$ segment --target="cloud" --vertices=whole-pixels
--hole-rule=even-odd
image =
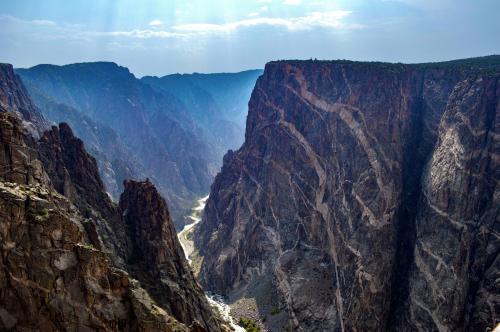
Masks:
[[[20,18],[8,15],[0,15],[0,20],[5,21],[12,22],[10,23],[30,24],[41,26],[56,26],[57,24],[56,22],[49,20],[38,19],[34,20],[28,20],[20,19]]]
[[[57,25],[54,21],[46,20],[32,20],[31,23],[38,25],[52,26],[56,26]]]
[[[300,5],[302,1],[300,0],[284,0],[283,3],[283,4],[288,5]]]
[[[271,0],[259,0],[256,2],[263,3],[270,3],[273,1]]]
[[[228,33],[233,32],[241,28],[261,26],[272,26],[285,28],[292,31],[301,30],[307,30],[316,27],[340,29],[356,29],[364,27],[358,24],[346,24],[341,21],[351,13],[350,11],[336,10],[338,11],[320,12],[313,12],[303,16],[288,18],[260,17],[251,18],[227,23],[219,24],[198,23],[177,25],[171,28],[177,32],[202,33]]]
[[[145,39],[156,38],[164,38],[181,37],[185,37],[186,35],[182,33],[173,32],[167,31],[151,30],[147,29],[142,30],[138,29],[127,31],[119,31],[97,32],[89,32],[88,35],[91,36],[105,36],[124,37]]]
[[[161,20],[155,19],[151,21],[148,24],[149,26],[156,27],[163,25],[163,22]]]
[[[268,6],[263,6],[258,9],[262,12],[268,11]]]
[[[351,12],[342,10],[322,12],[312,12],[302,16],[284,18],[276,17],[263,17],[259,15],[266,10],[261,8],[261,11],[250,13],[246,19],[217,24],[213,23],[201,23],[181,24],[168,27],[161,21],[157,19],[148,22],[148,28],[127,30],[109,31],[93,31],[84,26],[65,24],[57,24],[53,21],[41,20],[26,21],[15,17],[0,15],[0,22],[8,20],[7,24],[22,24],[30,27],[30,36],[38,40],[67,40],[91,42],[97,38],[104,38],[109,37],[135,39],[170,39],[174,38],[181,39],[194,37],[213,36],[225,35],[235,33],[242,29],[261,27],[269,27],[294,31],[302,31],[317,28],[341,30],[360,29],[363,25],[346,23],[342,22]]]

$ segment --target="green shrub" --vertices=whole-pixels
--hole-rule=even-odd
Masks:
[[[253,319],[244,317],[241,317],[239,321],[239,325],[243,327],[247,332],[259,332],[261,331],[257,324]]]
[[[277,307],[272,307],[270,311],[271,316],[272,315],[276,315],[280,313],[282,311]]]

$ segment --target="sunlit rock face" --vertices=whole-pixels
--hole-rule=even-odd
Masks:
[[[498,285],[500,240],[498,236],[500,200],[498,181],[500,176],[499,137],[500,60],[497,56],[444,63],[412,65],[339,61],[282,61],[269,63],[255,87],[249,106],[245,140],[242,148],[225,156],[223,167],[212,187],[203,218],[195,234],[203,261],[201,279],[205,287],[226,294],[241,293],[271,278],[267,292],[279,294],[279,306],[287,312],[289,328],[305,331],[433,330],[448,331],[483,330],[494,325],[500,314]]]
[[[29,97],[28,93],[21,81],[14,71],[11,64],[0,63],[0,112],[11,112],[16,113],[23,123],[23,127],[30,132],[31,135],[38,137],[43,131],[48,128],[48,122],[43,117],[41,113]]]

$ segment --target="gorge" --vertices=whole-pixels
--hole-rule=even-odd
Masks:
[[[123,189],[122,181],[129,178],[150,178],[169,204],[176,227],[179,231],[188,220],[189,211],[194,200],[208,191],[211,183],[220,166],[223,154],[229,149],[237,148],[242,144],[247,102],[256,79],[261,74],[260,70],[228,74],[216,74],[168,75],[161,77],[136,78],[128,69],[111,62],[76,63],[64,66],[40,65],[27,69],[17,69],[16,73],[20,75],[35,104],[49,121],[68,122],[96,158],[107,191],[115,201]]]
[[[12,65],[0,64],[0,254],[0,330],[45,331],[243,331],[239,323],[254,331],[491,331],[500,321],[500,55],[444,62],[415,64],[346,61],[286,60],[267,62],[265,69],[231,74],[200,74],[137,78],[125,68],[109,62],[83,63],[64,66],[42,65],[14,71]]]

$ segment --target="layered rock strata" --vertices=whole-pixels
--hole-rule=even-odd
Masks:
[[[238,151],[228,153],[212,187],[203,218],[195,234],[203,260],[201,279],[205,287],[226,294],[244,294],[265,284],[269,287],[260,293],[279,294],[278,306],[287,313],[287,325],[290,329],[306,331],[428,330],[451,331],[481,330],[494,327],[500,316],[500,295],[498,287],[499,217],[500,137],[499,133],[500,61],[498,56],[445,63],[413,65],[340,61],[282,61],[269,63],[254,89],[250,103],[244,145]],[[261,314],[268,314],[270,309],[261,303]]]

